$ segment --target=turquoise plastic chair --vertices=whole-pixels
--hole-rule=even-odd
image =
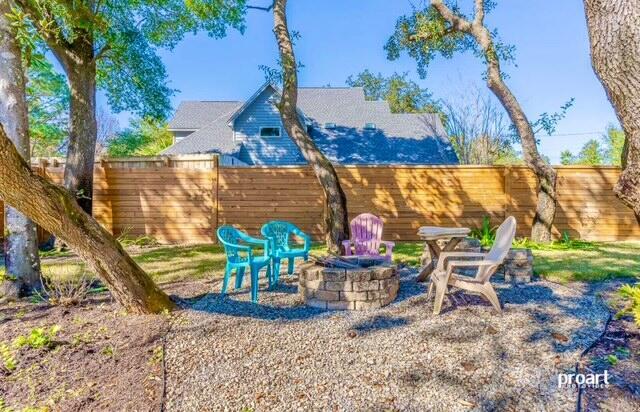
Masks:
[[[261,231],[262,235],[270,241],[270,255],[272,259],[272,266],[273,280],[274,284],[278,282],[280,270],[280,263],[281,259],[288,259],[288,274],[291,275],[294,269],[294,258],[301,257],[307,262],[308,256],[311,245],[311,240],[309,236],[292,223],[284,221],[271,221],[262,226]],[[292,234],[305,240],[303,247],[291,247],[296,245],[291,242]]]
[[[266,266],[269,286],[272,284],[271,259],[269,252],[269,241],[266,239],[260,239],[254,238],[243,232],[229,225],[225,225],[218,228],[217,232],[217,236],[224,247],[227,259],[224,278],[222,288],[222,294],[225,294],[232,271],[236,269],[236,276],[235,289],[241,288],[242,284],[245,268],[249,268],[251,276],[251,300],[256,304],[258,295],[258,280],[260,269]],[[255,255],[251,245],[259,245],[264,248],[263,255]]]

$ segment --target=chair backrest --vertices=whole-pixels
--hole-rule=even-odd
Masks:
[[[513,216],[509,216],[498,228],[496,232],[496,237],[493,246],[484,258],[497,263],[495,265],[487,267],[483,271],[479,271],[478,276],[479,280],[484,281],[494,273],[499,265],[504,261],[512,245],[516,232],[516,220]]]
[[[217,230],[217,237],[223,245],[228,261],[234,263],[238,263],[247,261],[247,259],[237,246],[241,245],[243,234],[241,231],[229,225],[222,225]]]
[[[293,224],[286,221],[270,221],[263,225],[261,229],[261,234],[266,238],[270,240],[272,251],[281,250],[289,250],[289,241],[291,233],[295,233],[301,231]]]
[[[383,221],[378,217],[369,213],[364,213],[355,217],[350,224],[351,238],[354,242],[356,255],[378,255],[383,231]]]

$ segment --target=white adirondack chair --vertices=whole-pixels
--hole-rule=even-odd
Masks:
[[[433,290],[435,289],[434,315],[439,314],[448,286],[452,286],[480,294],[487,298],[497,311],[501,311],[500,302],[490,282],[491,277],[502,263],[510,250],[516,231],[516,219],[510,215],[497,229],[495,242],[488,253],[468,252],[444,252],[440,255],[436,269],[432,274],[427,299],[431,297]],[[475,277],[455,273],[455,268],[478,267]],[[474,258],[480,260],[449,260],[452,258],[462,258],[467,259]]]

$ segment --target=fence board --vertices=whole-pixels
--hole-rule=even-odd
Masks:
[[[219,167],[216,156],[196,155],[183,158],[140,158],[107,160],[96,165],[94,201],[94,216],[109,230],[118,235],[124,232],[132,236],[149,235],[165,243],[199,243],[215,241],[215,230],[221,224],[232,224],[256,235],[264,222],[274,219],[290,220],[319,240],[323,235],[323,192],[309,167]],[[421,225],[478,226],[486,215],[496,225],[507,215],[514,215],[519,221],[518,236],[529,236],[536,203],[536,180],[534,175],[524,167],[451,166],[345,166],[337,168],[347,199],[351,219],[361,212],[371,212],[381,216],[385,223],[385,237],[398,240],[417,240],[416,231]],[[640,239],[640,228],[633,214],[613,194],[612,189],[620,173],[619,169],[608,167],[558,167],[559,204],[554,229],[556,237],[566,230],[573,236],[594,240]],[[58,161],[40,164],[39,172],[57,183],[62,183],[63,165]]]

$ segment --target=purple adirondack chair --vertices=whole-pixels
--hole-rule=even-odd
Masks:
[[[345,256],[357,255],[358,256],[380,256],[380,244],[384,245],[386,253],[384,257],[387,261],[391,261],[394,242],[382,240],[383,222],[379,217],[369,213],[365,213],[359,215],[352,220],[350,225],[351,233],[351,239],[343,241],[343,246],[345,250]]]

